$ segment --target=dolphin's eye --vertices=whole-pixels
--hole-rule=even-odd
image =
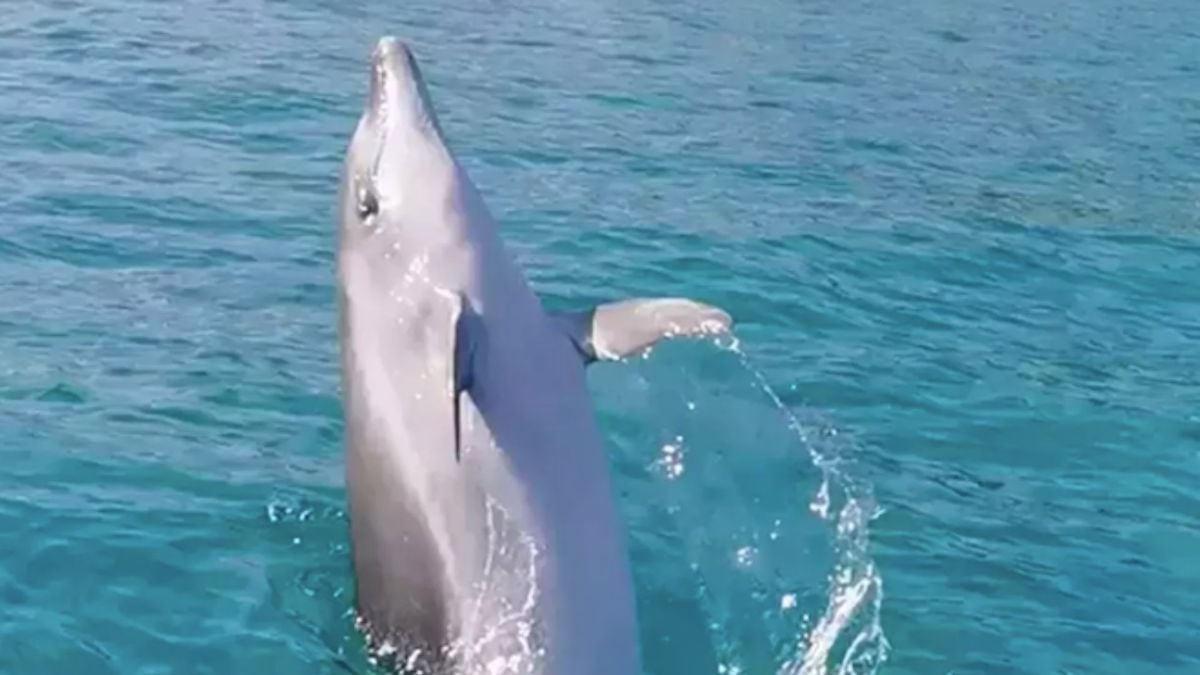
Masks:
[[[373,192],[365,187],[360,187],[358,191],[357,202],[357,211],[360,219],[366,220],[375,216],[379,210],[379,206],[377,198]]]

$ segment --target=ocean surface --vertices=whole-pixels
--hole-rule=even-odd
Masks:
[[[447,133],[546,305],[559,310],[632,295],[685,295],[725,306],[738,320],[736,343],[673,342],[630,362],[593,365],[589,377],[633,551],[646,674],[1200,674],[1200,137],[1200,5],[1180,0],[807,1],[597,0],[504,2],[5,0],[0,7],[0,673],[7,675],[374,673],[351,614],[333,285],[334,201],[341,154],[365,99],[368,54],[378,36],[394,33],[414,45]]]

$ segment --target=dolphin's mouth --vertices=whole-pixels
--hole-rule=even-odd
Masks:
[[[393,97],[396,86],[393,63],[396,59],[397,52],[400,48],[396,39],[391,37],[385,37],[380,39],[372,55],[371,64],[371,84],[369,105],[371,116],[377,126],[386,127],[387,123],[390,103]]]
[[[367,168],[366,183],[375,184],[378,179],[379,169],[389,138],[389,132],[393,125],[392,117],[398,103],[401,85],[396,66],[407,50],[397,39],[391,36],[385,36],[379,40],[372,54],[370,64],[370,91],[366,118],[369,124],[369,131],[375,136],[374,151]],[[373,191],[374,187],[370,188],[363,188]]]
[[[444,148],[445,142],[420,70],[410,48],[403,41],[391,36],[386,36],[379,39],[371,55],[370,68],[369,96],[359,132],[370,139],[363,139],[370,149],[364,152],[365,163],[358,166],[359,189],[374,193],[376,206],[386,206],[389,196],[394,200],[401,194],[397,189],[381,190],[381,181],[398,180],[395,170],[383,175],[387,169],[399,167],[397,171],[421,161],[422,153]],[[365,205],[369,200],[360,199]]]
[[[376,124],[383,127],[406,125],[417,127],[430,126],[440,136],[441,132],[423,76],[412,51],[407,44],[392,36],[383,36],[377,43],[372,55],[371,64],[372,75],[370,108]]]

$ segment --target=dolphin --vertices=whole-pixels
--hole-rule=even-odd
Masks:
[[[357,622],[372,652],[404,672],[634,675],[641,672],[632,573],[603,445],[586,385],[587,364],[636,356],[665,337],[719,334],[731,330],[731,317],[719,308],[682,298],[633,298],[562,313],[548,313],[501,240],[499,227],[446,140],[412,50],[394,37],[383,37],[371,53],[369,97],[346,151],[339,192],[336,276],[344,420],[347,500]]]

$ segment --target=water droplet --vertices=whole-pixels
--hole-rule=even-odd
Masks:
[[[824,479],[816,495],[810,505],[810,510],[822,519],[828,519],[830,505],[829,484],[828,479]]]
[[[662,446],[661,452],[662,456],[657,463],[662,469],[668,478],[672,480],[676,479],[684,472],[683,451],[683,437],[678,435],[673,443],[667,443]]]
[[[744,546],[736,551],[736,556],[738,565],[744,567],[748,567],[754,563],[757,555],[757,549],[751,546]]]

